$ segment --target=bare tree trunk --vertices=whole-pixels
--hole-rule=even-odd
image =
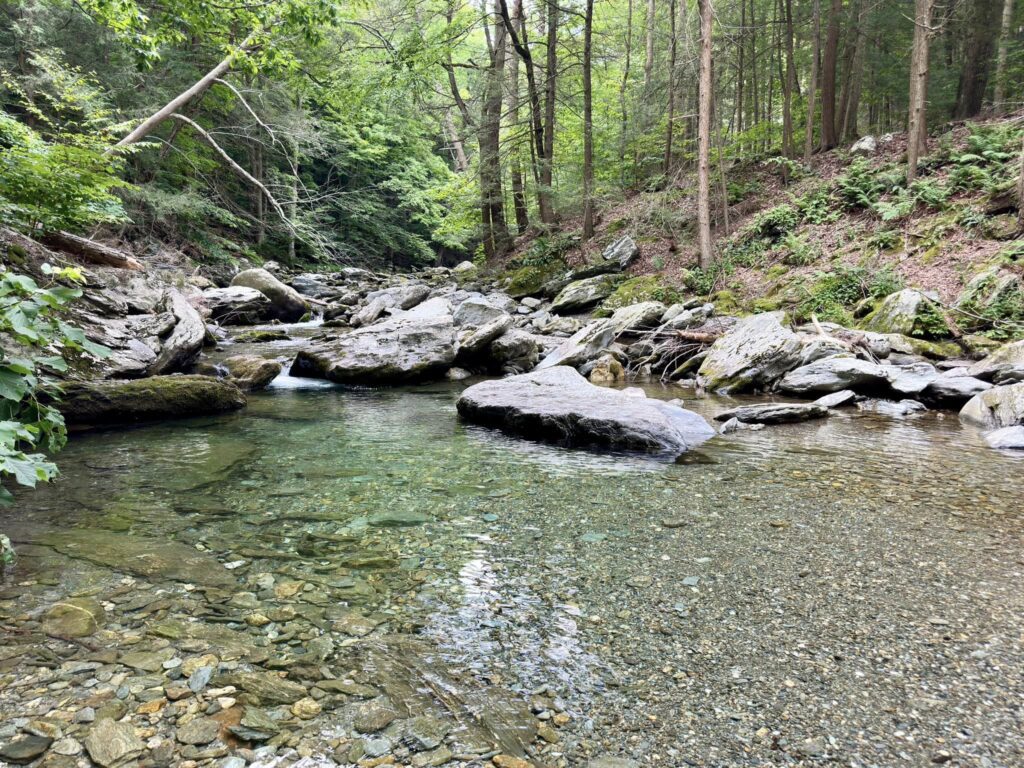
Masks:
[[[912,52],[909,91],[909,109],[907,139],[908,143],[908,151],[907,182],[912,182],[916,177],[919,157],[927,152],[926,135],[926,124],[927,90],[929,67],[929,43],[931,32],[931,22],[934,0],[915,0],[914,36]]]
[[[583,238],[590,239],[594,233],[594,216],[593,147],[593,117],[592,58],[593,8],[594,0],[586,0],[584,26],[583,65],[584,132],[584,153],[583,176],[584,197]]]
[[[792,5],[792,0],[784,0],[785,20],[786,74],[784,84],[783,127],[783,151],[786,157],[793,158],[796,154],[795,142],[793,134],[792,108],[793,94],[796,88],[796,70],[794,58],[794,51]]]
[[[698,218],[699,265],[705,269],[711,266],[714,261],[714,254],[710,223],[710,158],[712,91],[712,38],[713,10],[711,0],[697,0],[700,16],[700,39],[701,43],[699,77],[698,132],[698,150],[697,154],[698,174],[697,214]]]
[[[824,53],[822,79],[822,140],[821,144],[823,151],[837,146],[836,123],[836,98],[838,49],[840,33],[840,19],[842,12],[842,0],[832,0],[826,35],[826,41]]]
[[[525,186],[520,147],[518,141],[511,151],[511,169],[513,196],[513,204],[518,235],[525,233],[529,226],[529,219],[525,191]],[[518,134],[519,128],[519,101],[520,97],[519,80],[519,56],[512,42],[512,35],[509,34],[509,49],[506,55],[511,59],[509,95],[511,100],[510,115],[513,131]],[[513,26],[521,36],[524,28],[522,22],[522,0],[513,0],[511,19]]]
[[[297,238],[294,223],[297,218],[298,208],[298,194],[300,159],[298,142],[293,138],[289,142],[291,154],[291,171],[290,198],[288,206],[288,213],[289,219],[293,224],[288,230],[288,264],[294,264],[296,259]],[[299,112],[302,108],[302,98],[299,94],[295,100],[295,109]]]
[[[553,202],[553,161],[557,83],[558,52],[557,47],[560,8],[554,0],[543,0],[548,2],[545,75],[546,79],[544,115],[543,152],[541,156],[541,180],[540,185],[544,191],[543,205],[540,212],[542,222],[546,224],[556,223]]]
[[[847,13],[847,21],[843,46],[841,66],[839,66],[841,85],[836,116],[836,125],[837,139],[841,141],[845,138],[844,126],[851,96],[852,74],[857,49],[860,24],[860,15],[864,7],[863,0],[851,0]]]
[[[468,168],[468,160],[463,142],[458,132],[451,115],[451,111],[445,111],[444,128],[452,147],[453,161],[454,168],[457,173],[464,173]]]
[[[818,86],[818,74],[820,54],[820,0],[813,0],[812,41],[812,54],[810,79],[807,91],[806,108],[807,113],[806,118],[804,156],[805,163],[810,163],[814,142],[815,104]]]
[[[734,127],[737,135],[742,134],[744,128],[743,113],[744,86],[745,76],[744,62],[746,49],[747,24],[746,13],[746,0],[741,0],[741,22],[738,49],[738,62],[736,82],[735,111]],[[742,152],[742,140],[739,145]]]
[[[669,53],[669,65],[668,106],[665,151],[663,163],[663,172],[667,178],[670,173],[672,162],[674,123],[675,119],[677,72],[676,71],[678,45],[676,23],[676,3],[679,2],[680,6],[685,7],[685,0],[669,0],[670,30]]]
[[[1024,141],[1022,141],[1022,146],[1020,162],[1020,169],[1018,183],[1018,210],[1017,225],[1018,233],[1024,233]]]
[[[995,74],[994,105],[996,112],[1000,114],[1005,113],[1008,109],[1006,102],[1006,89],[1008,50],[1013,16],[1014,0],[1004,0]]]
[[[47,232],[39,238],[44,244],[73,254],[90,263],[133,270],[144,270],[143,265],[130,255],[125,252],[95,241],[65,232]]]
[[[619,154],[620,186],[625,187],[625,158],[627,145],[628,127],[627,91],[631,65],[632,46],[633,0],[628,0],[624,68],[619,90],[619,96],[621,116]]]
[[[855,48],[848,78],[848,91],[844,89],[848,96],[844,98],[843,114],[839,133],[842,138],[852,140],[859,137],[858,121],[859,106],[862,88],[866,41],[864,31],[868,11],[865,5],[861,4],[856,24],[854,42]]]
[[[645,57],[644,70],[644,94],[646,99],[649,96],[651,88],[654,64],[654,50],[655,28],[656,11],[655,0],[647,0],[646,11]]]
[[[208,89],[213,82],[220,78],[230,70],[238,56],[252,49],[251,36],[239,48],[228,55],[198,81],[172,99],[163,107],[144,121],[116,144],[117,147],[127,146],[142,140],[193,98]]]
[[[500,141],[506,44],[505,29],[500,18],[495,19],[493,41],[491,37],[490,20],[484,19],[484,30],[488,45],[489,66],[485,74],[484,89],[478,138],[479,152],[482,235],[485,254],[490,259],[505,253],[510,243],[509,232],[505,218],[500,155]]]
[[[981,112],[992,64],[993,50],[999,30],[998,21],[1001,5],[999,0],[973,0],[971,4],[968,35],[958,87],[958,96],[953,116],[959,119],[974,117]]]
[[[751,35],[750,46],[751,90],[752,97],[751,102],[751,119],[748,124],[751,128],[759,125],[760,121],[759,63],[757,46],[758,32],[754,0],[750,0],[750,15]],[[756,137],[751,146],[756,147]]]

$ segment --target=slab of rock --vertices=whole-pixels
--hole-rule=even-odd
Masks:
[[[916,395],[922,392],[940,376],[937,369],[928,362],[916,362],[906,365],[896,365],[884,366],[882,369],[891,389],[898,394],[907,395]]]
[[[198,717],[191,720],[183,726],[179,727],[176,733],[176,738],[180,743],[190,745],[204,745],[213,741],[217,738],[220,728],[220,724],[212,718],[206,717]]]
[[[965,404],[960,413],[961,421],[984,427],[997,428],[1024,425],[1024,383],[994,387],[975,396]]]
[[[615,324],[609,318],[594,321],[580,329],[545,356],[537,366],[539,370],[560,366],[569,366],[576,367],[596,358],[608,347],[618,334]]]
[[[214,684],[218,686],[233,685],[242,690],[257,697],[266,704],[293,704],[306,696],[307,692],[303,685],[283,678],[272,672],[237,672],[220,675],[214,679]]]
[[[1003,449],[1024,450],[1024,426],[1011,426],[1002,428],[986,434],[984,438],[987,444],[991,447],[997,449]]]
[[[828,417],[831,413],[826,406],[814,403],[804,404],[778,403],[763,404],[742,406],[719,413],[714,417],[716,421],[724,422],[734,418],[743,423],[766,424],[772,424],[793,423]]]
[[[54,604],[43,614],[42,629],[47,635],[65,638],[79,638],[94,634],[103,624],[105,617],[105,609],[93,598],[71,598]]]
[[[663,303],[658,301],[645,301],[616,309],[611,317],[620,332],[652,328],[658,325],[667,309]]]
[[[661,319],[664,328],[674,330],[684,330],[700,325],[714,314],[714,304],[709,303],[686,309],[683,304],[674,305],[667,310]]]
[[[371,324],[378,320],[387,310],[397,306],[397,298],[392,294],[383,294],[373,298],[364,306],[352,315],[349,321],[349,325],[354,328],[357,328]]]
[[[783,376],[798,363],[802,344],[799,336],[782,325],[783,312],[756,314],[743,320],[713,344],[698,371],[698,384],[707,390],[728,393],[766,388]]]
[[[453,315],[455,325],[460,328],[468,327],[475,328],[481,327],[496,319],[510,315],[506,310],[497,306],[483,296],[470,298],[460,303]]]
[[[907,288],[886,297],[877,309],[866,318],[863,325],[865,330],[887,334],[901,334],[912,337],[923,338],[944,338],[950,336],[950,329],[937,304],[928,296],[918,290]]]
[[[485,349],[495,340],[504,334],[512,327],[513,320],[510,314],[502,313],[480,326],[467,326],[458,336],[457,355],[476,355]]]
[[[270,299],[256,289],[242,286],[231,286],[223,288],[212,288],[203,292],[202,297],[211,314],[212,319],[224,325],[253,325],[267,322],[275,317],[275,311]]]
[[[488,354],[491,361],[498,366],[511,365],[525,371],[529,370],[536,366],[539,358],[540,346],[536,338],[531,334],[520,329],[512,328],[491,343]]]
[[[778,384],[778,390],[787,394],[799,395],[823,393],[831,393],[853,388],[869,388],[887,382],[885,366],[852,357],[828,357],[797,368],[786,374]]]
[[[227,371],[232,382],[244,391],[253,391],[265,389],[282,371],[282,366],[279,362],[256,355],[236,355],[224,359],[221,364]]]
[[[606,261],[616,262],[620,270],[624,270],[630,266],[640,254],[640,250],[633,238],[629,235],[625,235],[604,249],[601,257]]]
[[[967,376],[940,376],[929,384],[922,394],[926,400],[945,406],[962,405],[978,394],[992,388],[992,384],[975,377]]]
[[[81,427],[115,424],[123,424],[215,414],[238,409],[246,406],[246,398],[239,388],[229,381],[206,376],[184,375],[150,377],[137,380],[115,380],[71,383],[64,385],[64,395],[58,406],[68,425]]]
[[[905,399],[898,401],[878,399],[873,399],[860,402],[857,406],[859,410],[873,413],[894,418],[901,418],[925,412],[927,408],[923,403],[910,399]]]
[[[170,334],[163,338],[161,348],[147,370],[147,375],[157,375],[181,370],[194,362],[201,353],[206,335],[206,326],[201,316],[184,295],[172,289],[167,291],[167,308],[174,318],[175,324]]]
[[[1004,345],[990,354],[986,357],[970,366],[968,370],[968,375],[991,381],[995,375],[1005,369],[1020,368],[1024,369],[1024,339]]]
[[[827,408],[836,408],[855,403],[858,395],[852,390],[846,389],[823,396],[814,401],[815,404],[823,406]]]
[[[621,280],[620,276],[605,274],[571,282],[561,290],[552,302],[551,311],[555,313],[579,311],[593,306],[610,295]]]
[[[328,379],[340,383],[379,385],[440,378],[454,362],[456,353],[455,326],[448,302],[441,297],[429,300],[406,312],[400,312],[381,322],[340,335],[334,339],[319,342],[300,352],[292,364],[290,372],[293,376]]]
[[[256,268],[243,271],[237,274],[232,281],[232,285],[253,288],[261,292],[270,300],[277,318],[285,322],[295,322],[308,312],[309,306],[305,299],[293,288],[285,284],[265,269]]]
[[[7,742],[0,747],[0,761],[6,764],[17,765],[25,765],[32,762],[44,754],[54,740],[50,738],[30,734],[26,734]]]
[[[557,367],[474,385],[464,391],[457,404],[459,414],[468,421],[498,428],[515,435],[567,445],[584,445],[679,454],[691,449],[713,436],[715,431],[697,414],[664,402],[595,386],[570,367]]]
[[[93,762],[105,768],[111,768],[122,765],[140,756],[146,746],[135,733],[134,727],[129,723],[122,723],[109,719],[100,719],[93,725],[84,741],[85,748]]]

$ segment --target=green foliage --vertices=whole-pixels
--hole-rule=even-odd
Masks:
[[[900,289],[903,283],[896,274],[887,268],[873,270],[863,267],[853,267],[841,266],[827,272],[816,273],[810,283],[801,287],[802,296],[794,310],[798,319],[805,320],[815,315],[818,319],[846,324],[851,323],[850,309],[860,301],[870,298],[881,298]]]
[[[559,268],[565,268],[564,255],[579,242],[576,237],[568,234],[558,233],[538,236],[523,253],[508,262],[510,267],[536,266],[546,266],[556,262]]]
[[[747,231],[747,236],[751,238],[763,239],[773,244],[778,242],[784,236],[796,228],[800,222],[800,215],[797,209],[789,204],[780,204],[757,215]]]
[[[903,243],[903,236],[900,230],[892,228],[881,228],[876,231],[867,239],[866,243],[868,247],[876,252],[892,251],[900,247]]]
[[[798,212],[805,223],[817,225],[836,222],[840,217],[841,213],[836,204],[836,200],[830,192],[823,188],[819,188],[809,193],[795,202]]]
[[[668,305],[678,302],[681,298],[680,292],[675,288],[665,283],[662,277],[658,275],[647,275],[629,279],[622,283],[601,305],[601,310],[609,313],[619,308],[646,301],[659,301]]]
[[[779,245],[783,252],[783,262],[791,266],[807,266],[823,258],[819,247],[809,242],[808,235],[798,235],[790,231],[784,235]]]
[[[904,179],[900,171],[893,166],[885,166],[876,169],[866,158],[857,158],[851,163],[846,172],[836,180],[836,193],[841,205],[848,210],[870,208],[886,194],[897,190],[902,184]]]
[[[763,188],[763,184],[756,180],[751,179],[747,180],[730,180],[727,184],[727,195],[729,204],[734,205],[760,192]]]
[[[66,442],[66,431],[61,413],[50,403],[58,391],[52,373],[66,371],[67,364],[63,357],[54,353],[64,349],[99,356],[107,354],[106,349],[89,341],[81,331],[66,324],[60,318],[61,310],[82,292],[72,285],[84,280],[77,270],[69,268],[57,270],[44,264],[44,272],[52,277],[54,284],[42,288],[32,278],[4,269],[0,273],[0,482],[11,480],[18,484],[31,487],[51,479],[56,473],[56,467],[41,453],[58,451]],[[11,503],[11,493],[0,484],[0,503]]]
[[[108,153],[113,143],[110,115],[92,79],[50,57],[38,56],[31,60],[41,74],[34,98],[30,98],[8,72],[0,71],[0,80],[11,95],[15,106],[31,117],[37,129],[0,111],[0,223],[27,232],[39,227],[48,230],[66,229],[81,230],[91,225],[126,221],[126,217],[120,201],[113,192],[127,185],[118,176],[121,166],[119,156]]]

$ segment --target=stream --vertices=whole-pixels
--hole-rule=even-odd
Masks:
[[[641,766],[809,764],[1014,766],[1024,764],[1024,526],[1021,490],[1024,459],[990,449],[952,413],[932,412],[900,421],[846,410],[822,421],[719,436],[673,464],[629,454],[595,453],[534,443],[459,423],[454,403],[463,385],[441,384],[385,390],[349,390],[284,376],[235,415],[75,435],[59,458],[61,478],[0,511],[0,528],[15,541],[19,557],[0,589],[0,742],[32,722],[53,744],[45,765],[84,765],[88,734],[103,719],[79,713],[113,706],[113,721],[132,722],[143,745],[109,763],[155,765],[436,765]],[[103,607],[95,632],[72,641],[55,638],[52,606],[73,598]],[[649,397],[676,398],[708,418],[737,400],[694,399],[687,389],[649,385]]]

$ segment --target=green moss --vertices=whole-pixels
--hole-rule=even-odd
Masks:
[[[282,330],[250,330],[237,335],[234,340],[239,343],[262,343],[289,340],[288,334]]]
[[[723,314],[737,313],[742,310],[735,293],[729,289],[724,289],[717,292],[710,298],[715,305],[716,313]]]
[[[765,297],[754,301],[752,305],[752,312],[759,313],[775,311],[783,308],[783,301],[778,298],[771,298]]]
[[[680,291],[666,284],[660,275],[647,275],[626,280],[602,303],[599,311],[609,313],[619,308],[646,301],[660,301],[666,304],[676,303],[681,297]]]
[[[563,261],[559,259],[540,264],[526,265],[513,270],[506,273],[507,285],[507,292],[514,298],[518,298],[538,294],[545,283],[565,273],[569,266]]]

